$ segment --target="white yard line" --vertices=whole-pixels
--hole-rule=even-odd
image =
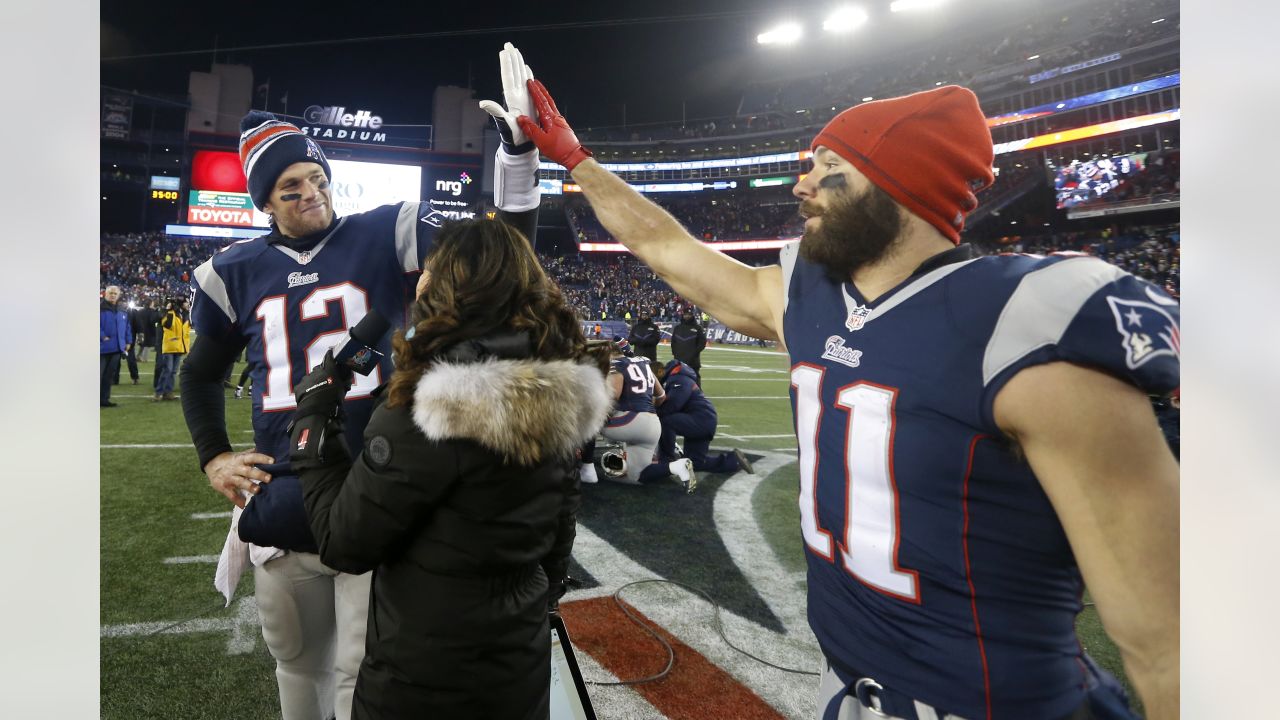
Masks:
[[[188,556],[170,557],[163,560],[164,564],[176,565],[181,564],[216,564],[219,559],[220,555],[201,555],[197,556]]]
[[[717,437],[728,438],[739,440],[769,439],[786,438],[791,438],[795,437],[793,433],[779,434],[738,435],[723,433],[717,433]]]
[[[159,633],[168,635],[211,632],[230,633],[226,647],[227,655],[242,655],[253,651],[257,638],[260,634],[260,623],[255,599],[251,596],[242,598],[237,604],[234,615],[220,618],[198,618],[180,622],[166,621],[121,624],[101,626],[100,637],[107,638],[146,636]]]
[[[769,355],[784,358],[788,358],[788,354],[780,351],[762,350],[754,349],[724,347],[719,345],[715,346],[708,345],[704,351],[709,351],[730,352]]]
[[[228,519],[232,516],[232,511],[226,511],[224,512],[191,513],[190,517],[194,520],[219,519],[219,518]]]

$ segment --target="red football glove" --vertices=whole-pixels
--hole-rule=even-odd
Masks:
[[[520,128],[545,156],[571,171],[584,159],[593,154],[581,145],[574,132],[560,112],[545,87],[537,79],[530,79],[527,84],[534,106],[541,121],[541,126],[524,114],[517,119]]]

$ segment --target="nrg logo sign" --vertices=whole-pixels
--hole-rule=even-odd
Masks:
[[[439,191],[448,192],[456,197],[461,195],[463,187],[472,183],[472,179],[467,172],[463,171],[460,175],[458,180],[437,180],[435,184],[435,189]]]

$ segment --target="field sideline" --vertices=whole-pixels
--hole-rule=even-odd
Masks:
[[[804,616],[804,562],[795,497],[798,484],[786,355],[771,350],[711,347],[704,355],[704,390],[718,408],[721,426],[714,448],[742,447],[754,460],[758,475],[704,475],[692,496],[675,486],[635,487],[606,482],[585,487],[572,573],[583,583],[563,600],[563,612],[587,680],[635,679],[660,671],[667,660],[663,648],[624,618],[612,596],[621,589],[626,602],[662,629],[676,647],[676,665],[665,679],[637,686],[591,686],[592,699],[600,719],[670,720],[815,717],[816,678],[774,669],[729,647],[716,630],[716,605],[727,637],[737,647],[776,664],[799,670],[818,670],[820,657]],[[127,369],[111,397],[120,407],[101,410],[100,463],[101,500],[100,587],[101,718],[114,719],[269,720],[279,717],[273,662],[260,637],[249,573],[229,608],[212,586],[214,564],[227,532],[230,504],[210,489],[198,467],[178,402],[151,403],[151,363],[143,363],[140,384],[130,385]],[[1122,676],[1118,654],[1089,606],[1077,623],[1082,643],[1101,665]],[[251,447],[250,400],[234,400],[227,390],[228,433],[238,449]],[[709,593],[715,607],[696,591]]]

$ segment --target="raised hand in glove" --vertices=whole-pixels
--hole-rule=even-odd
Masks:
[[[342,437],[340,418],[343,400],[352,382],[351,371],[336,362],[333,351],[329,350],[320,364],[300,380],[293,390],[297,405],[289,430],[291,441],[291,460],[294,470],[299,471],[348,455]],[[327,452],[335,445],[341,449],[340,453]]]
[[[523,115],[518,118],[519,127],[546,157],[572,171],[582,160],[592,156],[591,152],[582,146],[576,135],[556,106],[552,98],[544,86],[537,79],[530,79],[527,84],[529,92],[538,115],[537,123],[529,115]]]
[[[518,118],[523,115],[533,116],[535,112],[527,84],[533,77],[532,69],[525,64],[520,51],[508,42],[499,54],[505,108],[494,100],[483,100],[478,105],[491,116],[500,134],[504,150],[511,155],[518,155],[533,150],[534,146],[518,125]]]

